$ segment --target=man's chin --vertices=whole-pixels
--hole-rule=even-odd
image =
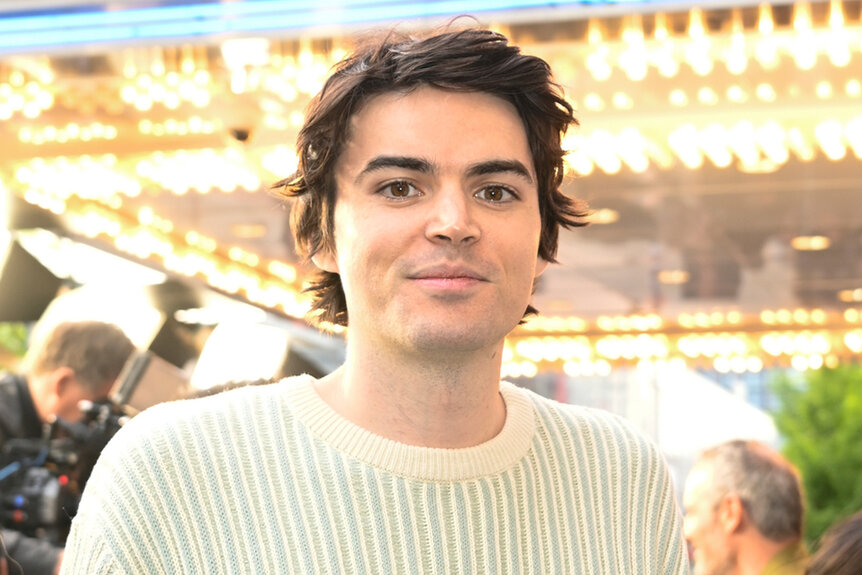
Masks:
[[[691,575],[730,575],[736,572],[736,563],[733,557],[725,557],[720,563],[712,562],[710,563],[703,560],[698,561],[697,555],[695,552],[694,561],[694,568]]]

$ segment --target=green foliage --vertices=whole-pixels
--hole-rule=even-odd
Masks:
[[[28,338],[28,329],[25,323],[4,323],[0,322],[0,347],[8,354],[18,357],[23,356],[27,350]]]
[[[846,365],[836,368],[807,372],[805,377],[795,379],[787,375],[780,376],[773,384],[780,406],[774,415],[776,424],[785,441],[783,452],[798,468],[802,476],[807,501],[806,538],[810,543],[816,542],[831,524],[862,508],[862,367],[855,365]]]

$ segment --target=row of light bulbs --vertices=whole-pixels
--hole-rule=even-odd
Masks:
[[[687,92],[681,88],[671,88],[667,94],[667,103],[675,107],[680,108],[696,103],[706,106],[715,106],[721,104],[743,104],[754,101],[764,104],[772,104],[779,99],[778,91],[770,82],[764,81],[751,88],[735,83],[730,84],[722,94],[710,86],[703,86],[692,92]],[[791,98],[811,95],[826,103],[835,98],[840,97],[855,99],[862,96],[862,82],[857,78],[850,78],[843,82],[834,83],[828,80],[821,80],[812,85],[810,94],[803,92],[799,86],[793,86],[786,95]],[[633,110],[636,105],[634,98],[624,91],[618,91],[606,97],[596,92],[586,92],[577,108],[593,112],[602,112],[610,107],[620,111]]]
[[[567,136],[564,141],[566,168],[584,177],[599,169],[608,174],[617,174],[625,167],[640,174],[653,165],[669,170],[678,161],[690,169],[700,169],[707,161],[719,168],[726,168],[737,162],[743,170],[752,171],[777,168],[786,163],[792,156],[802,161],[812,161],[819,153],[834,161],[844,160],[850,153],[862,161],[862,113],[843,123],[834,119],[821,120],[810,134],[798,127],[785,127],[772,119],[759,124],[743,119],[728,127],[716,122],[701,128],[686,122],[669,134],[666,142],[659,142],[643,133],[638,127],[629,126],[616,133],[603,129]],[[179,151],[172,154],[157,153],[139,163],[138,174],[152,179],[177,194],[193,190],[204,193],[212,188],[227,191],[254,186],[253,167],[241,165],[247,163],[245,158],[231,157],[225,158],[238,171],[226,179],[214,178],[192,182],[179,164],[190,162],[203,168],[197,175],[221,173],[225,154],[237,154],[235,149],[227,148],[225,152],[216,152],[212,149]],[[61,128],[47,126],[38,130],[22,128],[18,135],[22,142],[36,144],[98,139],[113,140],[118,136],[116,127],[96,122],[88,125],[68,124]],[[220,121],[210,121],[194,116],[186,120],[141,121],[139,126],[141,133],[157,135],[211,134],[221,128]],[[296,168],[296,155],[285,146],[281,145],[261,152],[263,167],[282,178]],[[77,159],[60,156],[53,162],[72,166]]]
[[[35,79],[28,79],[22,71],[14,69],[8,75],[5,81],[0,81],[0,121],[10,120],[17,112],[27,119],[34,119],[38,117],[45,111],[53,107],[54,103],[54,94],[49,84]]]
[[[20,188],[33,190],[46,194],[55,194],[63,198],[75,196],[83,199],[98,200],[117,208],[122,207],[122,197],[138,197],[145,188],[155,193],[166,191],[181,195],[191,192],[206,194],[213,190],[228,192],[243,190],[250,192],[259,190],[264,184],[259,174],[258,164],[267,170],[275,180],[285,177],[296,169],[296,155],[286,151],[286,147],[277,147],[263,152],[259,160],[247,158],[245,152],[229,147],[223,149],[181,150],[170,152],[157,152],[136,161],[132,168],[122,165],[115,154],[71,157],[63,156],[46,159],[38,157],[22,163],[15,171],[15,177]]]
[[[701,127],[688,123],[681,124],[669,134],[666,142],[651,138],[635,126],[629,126],[616,133],[603,129],[597,129],[585,134],[575,134],[565,137],[564,146],[567,151],[565,168],[585,177],[598,169],[609,175],[617,174],[625,167],[635,173],[643,173],[653,165],[661,169],[669,169],[679,162],[689,169],[701,169],[707,161],[717,168],[727,168],[737,163],[743,171],[755,172],[772,171],[788,162],[792,155],[805,163],[814,160],[819,153],[833,161],[841,161],[851,154],[862,161],[862,113],[844,122],[834,119],[825,119],[819,122],[811,132],[796,126],[784,126],[772,119],[759,124],[743,119],[730,126],[714,123]]]
[[[756,316],[747,316],[738,310],[685,313],[678,314],[675,322],[671,322],[654,313],[625,315],[601,315],[593,322],[574,316],[532,316],[516,332],[522,337],[535,337],[539,334],[561,334],[574,333],[581,334],[606,333],[633,334],[655,332],[677,327],[686,330],[718,331],[728,329],[752,331],[762,331],[766,329],[802,329],[810,327],[827,326],[852,327],[862,323],[862,309],[848,308],[842,312],[828,311],[821,308],[808,309],[799,307],[794,309],[784,308],[763,310]]]
[[[701,362],[692,362],[681,357],[662,359],[644,359],[623,366],[605,359],[583,359],[569,360],[555,364],[539,363],[528,360],[509,359],[502,364],[501,375],[503,379],[514,378],[533,378],[545,372],[563,373],[570,377],[607,377],[616,369],[622,367],[627,369],[633,366],[647,371],[670,369],[683,372],[694,367],[712,369],[719,373],[725,374],[734,373],[740,375],[747,373],[760,373],[767,367],[759,356],[719,357],[705,364]],[[814,354],[808,355],[796,354],[779,363],[779,367],[789,367],[798,371],[815,370],[825,367],[834,368],[843,361],[835,354],[824,355]]]
[[[842,349],[855,353],[862,342],[859,337],[862,332],[858,328],[841,331],[812,330],[790,331],[771,331],[759,334],[737,332],[707,333],[698,333],[675,336],[661,333],[632,335],[576,336],[512,337],[512,355],[535,362],[551,362],[597,358],[616,361],[622,360],[663,359],[673,356],[685,357],[689,359],[744,356],[753,354],[772,357],[819,354],[824,356]]]
[[[40,128],[25,126],[18,130],[18,138],[21,143],[39,145],[50,143],[87,142],[94,140],[115,140],[119,134],[116,126],[99,122],[82,123],[70,122],[63,126],[47,125]]]
[[[707,30],[705,11],[696,6],[689,11],[686,36],[677,37],[672,34],[667,16],[662,13],[655,14],[651,38],[645,34],[642,14],[633,14],[624,18],[620,38],[609,39],[603,21],[591,20],[587,33],[585,63],[593,78],[600,82],[608,80],[616,67],[623,71],[631,81],[642,81],[653,67],[662,77],[671,78],[679,73],[682,65],[687,65],[697,76],[706,76],[714,71],[716,62],[723,61],[728,72],[736,77],[745,73],[752,58],[765,70],[775,70],[783,54],[790,56],[799,69],[810,70],[815,66],[820,55],[826,56],[833,66],[844,68],[850,64],[853,52],[862,51],[862,23],[847,23],[841,0],[830,0],[827,21],[824,26],[816,27],[813,21],[810,1],[798,1],[793,6],[792,30],[777,30],[771,5],[764,3],[760,5],[755,30],[745,30],[740,9],[733,10],[728,30],[712,34]]]
[[[534,377],[542,372],[562,371],[571,376],[607,375],[618,366],[673,365],[683,368],[695,366],[711,368],[721,373],[758,373],[766,367],[765,357],[769,364],[795,368],[801,371],[836,366],[844,359],[851,359],[862,351],[862,328],[842,331],[794,331],[768,332],[758,336],[748,333],[724,333],[690,334],[674,337],[663,334],[618,335],[597,337],[577,336],[511,337],[507,340],[503,358],[503,377]]]
[[[211,80],[210,73],[204,69],[197,69],[190,76],[173,72],[168,73],[161,77],[154,77],[148,74],[142,74],[132,79],[128,79],[120,89],[120,96],[123,102],[143,112],[152,109],[155,104],[161,104],[169,110],[176,110],[184,103],[189,103],[198,108],[204,108],[210,104],[211,98]]]
[[[165,59],[166,52],[175,53],[176,49],[128,49],[123,52],[122,77],[119,82],[107,82],[101,89],[113,92],[111,111],[118,115],[124,106],[144,113],[160,106],[167,110],[177,110],[185,104],[202,110],[210,105],[222,81],[205,52],[185,46],[179,59]],[[223,46],[223,59],[227,67],[228,81],[231,93],[264,92],[281,102],[292,103],[300,96],[309,97],[320,90],[332,64],[347,55],[344,49],[336,48],[326,53],[315,53],[308,42],[303,41],[297,54],[284,54],[277,51],[270,52],[270,44],[263,39],[238,39],[226,41]],[[57,98],[66,101],[69,87],[58,81],[46,58],[36,58],[26,71],[14,68],[5,76],[0,69],[0,120],[7,120],[18,114],[28,119],[35,119],[55,105]],[[264,58],[250,57],[249,50],[257,53],[262,42],[266,49]],[[99,94],[101,102],[105,94]]]
[[[167,190],[180,195],[192,190],[203,193],[215,190],[230,192],[241,189],[251,192],[259,190],[262,185],[261,178],[239,149],[229,147],[222,150],[217,150],[210,148],[192,152],[181,150],[171,153],[157,152],[137,163],[136,171],[139,178],[155,183],[157,189]]]
[[[205,119],[198,115],[191,115],[184,118],[169,118],[163,121],[155,122],[147,118],[145,118],[138,122],[138,130],[140,134],[148,136],[150,135],[158,137],[165,136],[176,136],[195,135],[202,134],[207,135],[222,130],[223,126],[223,122],[219,119]]]

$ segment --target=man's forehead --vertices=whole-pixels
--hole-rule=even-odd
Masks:
[[[429,86],[421,86],[411,90],[386,91],[367,97],[351,115],[343,128],[342,145],[336,161],[336,169],[343,167],[347,155],[354,159],[381,156],[402,156],[419,157],[434,163],[436,155],[428,150],[429,143],[450,141],[443,149],[477,146],[485,151],[479,154],[498,159],[516,159],[532,170],[534,160],[529,146],[527,130],[515,106],[506,99],[487,92],[447,90]],[[441,117],[451,98],[455,111],[460,110],[462,121],[455,126],[449,117]],[[468,117],[464,116],[464,109],[472,110]],[[478,136],[471,139],[467,134]],[[471,163],[465,156],[465,163]]]
[[[502,107],[512,114],[512,118],[517,118],[519,124],[526,133],[527,129],[515,105],[509,99],[494,93],[476,90],[456,90],[421,84],[409,88],[388,90],[368,95],[362,98],[352,111],[344,127],[345,140],[350,140],[361,120],[369,108],[374,108],[378,114],[387,115],[389,110],[398,106],[405,100],[417,95],[431,96],[437,104],[442,106],[448,98],[462,99],[464,98],[483,99],[497,103],[492,106],[498,108]],[[480,107],[487,107],[487,104]]]
[[[343,127],[344,131],[343,138],[343,142],[350,142],[354,136],[365,111],[373,104],[377,106],[384,106],[391,105],[397,98],[405,96],[411,92],[403,90],[389,90],[368,95],[362,98],[360,102],[355,106]]]

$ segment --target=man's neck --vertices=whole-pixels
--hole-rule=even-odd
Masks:
[[[405,444],[445,448],[457,448],[477,445],[493,438],[502,428],[506,418],[505,405],[499,391],[500,349],[478,353],[448,354],[435,358],[425,354],[403,354],[397,357],[349,346],[345,365],[319,382],[318,391],[323,399],[342,416],[373,433]]]

